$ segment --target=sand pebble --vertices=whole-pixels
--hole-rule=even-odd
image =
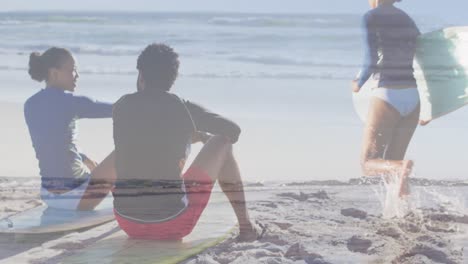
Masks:
[[[309,197],[308,195],[302,192],[301,191],[299,195],[295,193],[284,193],[278,194],[278,196],[286,198],[291,198],[295,200],[303,202],[303,201],[307,201]]]
[[[418,255],[422,255],[428,258],[433,261],[440,263],[449,264],[455,264],[457,263],[449,258],[448,258],[447,254],[442,251],[433,248],[428,246],[422,245],[417,245],[399,257],[393,262],[398,263],[399,263],[403,261],[408,258]]]
[[[401,229],[407,232],[413,233],[417,233],[421,232],[421,227],[415,224],[411,223],[400,223],[399,226]]]
[[[420,242],[425,242],[430,243],[439,247],[442,248],[447,246],[448,245],[439,238],[437,238],[437,239],[428,235],[424,235],[419,237],[416,240]]]
[[[446,228],[440,227],[429,225],[425,225],[425,228],[429,231],[440,233],[455,233],[456,231],[452,228]]]
[[[432,214],[434,215],[429,215],[428,218],[434,221],[447,222],[451,222],[464,224],[468,224],[468,215],[460,216],[453,215],[447,214]]]
[[[296,243],[289,247],[289,248],[285,254],[284,256],[290,259],[295,260],[306,260],[307,263],[311,263],[313,260],[318,259],[322,259],[322,256],[318,254],[308,252],[305,248],[301,243]]]
[[[376,233],[379,235],[391,237],[395,239],[396,239],[400,238],[401,234],[397,229],[390,227],[389,228],[385,228],[379,229]]]
[[[274,224],[280,228],[280,229],[285,230],[286,230],[293,226],[294,225],[289,223],[275,222],[271,222]]]
[[[351,252],[368,253],[368,249],[372,246],[372,241],[367,239],[363,239],[357,236],[352,236],[347,242],[347,247]]]
[[[331,264],[331,263],[326,261],[321,257],[308,256],[303,260],[308,264]]]
[[[343,209],[341,210],[341,214],[344,216],[356,218],[360,219],[364,219],[367,218],[367,212],[358,209],[352,208],[346,208],[348,209]]]

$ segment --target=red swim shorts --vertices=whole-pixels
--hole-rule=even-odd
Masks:
[[[115,217],[119,225],[127,234],[131,238],[155,240],[179,240],[191,233],[198,221],[210,198],[211,192],[214,184],[210,176],[202,170],[191,166],[183,176],[185,184],[188,202],[187,208],[180,214],[174,218],[165,222],[151,223],[143,223],[130,220],[121,216],[114,210]]]

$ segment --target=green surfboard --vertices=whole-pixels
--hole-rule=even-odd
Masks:
[[[468,27],[451,27],[421,35],[418,41],[417,51],[414,62],[414,74],[417,81],[421,104],[420,120],[424,122],[429,122],[452,112],[468,104]],[[372,89],[377,87],[378,83],[378,79],[372,78],[361,88],[361,92],[353,94],[353,100],[355,109],[362,121],[366,120],[371,96],[372,96]]]
[[[227,199],[223,193],[213,193],[209,203],[192,233],[183,239],[183,241],[160,241],[140,240],[130,239],[122,230],[89,246],[62,260],[61,263],[79,264],[84,263],[116,264],[133,263],[163,264],[178,263],[187,259],[225,240],[229,235],[235,229],[236,219],[232,209]]]

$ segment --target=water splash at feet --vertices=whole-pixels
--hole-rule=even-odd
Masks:
[[[414,208],[412,199],[412,195],[409,194],[401,196],[401,178],[397,175],[389,177],[382,177],[382,181],[377,187],[373,188],[373,190],[378,198],[382,206],[382,214],[383,218],[389,219],[394,218],[403,218],[410,212],[414,211],[417,208]]]

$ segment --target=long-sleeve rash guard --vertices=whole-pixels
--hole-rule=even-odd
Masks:
[[[379,73],[379,87],[390,87],[394,86],[403,87],[416,87],[416,81],[413,74],[413,61],[415,54],[417,37],[421,34],[415,23],[406,13],[390,4],[382,4],[366,13],[363,18],[362,25],[364,33],[365,57],[362,69],[358,78],[358,84],[361,88],[367,80],[375,73]]]
[[[197,104],[183,100],[173,94],[157,90],[146,90],[124,96],[116,103],[114,108],[113,119],[117,180],[114,191],[114,205],[119,214],[146,221],[156,221],[173,217],[186,208],[187,204],[184,181],[181,177],[182,167],[186,159],[194,131],[201,131],[222,136],[234,143],[238,140],[241,131],[238,125],[226,118],[209,111]]]
[[[71,190],[77,187],[85,181],[89,171],[83,163],[82,157],[76,144],[77,133],[76,120],[82,118],[108,118],[112,117],[112,104],[95,101],[87,97],[75,95],[56,88],[45,88],[35,94],[27,100],[24,106],[24,114],[29,130],[32,142],[39,164],[40,172],[42,183],[42,187],[48,190]]]

